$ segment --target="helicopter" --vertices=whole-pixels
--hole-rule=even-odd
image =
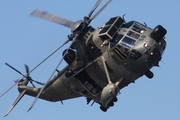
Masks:
[[[113,0],[108,0],[95,14],[93,14],[103,0],[97,0],[94,6],[87,16],[82,19],[75,22],[52,14],[45,11],[35,10],[29,15],[45,19],[71,29],[71,34],[69,34],[66,41],[55,51],[46,58],[33,69],[30,71],[28,66],[25,64],[26,73],[25,75],[9,64],[5,63],[8,66],[23,76],[22,79],[15,81],[15,84],[2,94],[0,98],[8,92],[14,86],[18,85],[18,90],[20,94],[5,115],[6,117],[11,112],[25,94],[36,98],[28,110],[29,111],[32,109],[36,102],[39,98],[51,102],[56,102],[61,101],[63,105],[64,100],[81,97],[85,97],[88,105],[93,100],[92,106],[95,103],[99,104],[102,111],[106,112],[109,108],[114,106],[114,103],[118,101],[117,95],[120,93],[120,90],[132,83],[133,83],[139,78],[145,75],[146,77],[150,79],[154,77],[154,75],[150,68],[159,67],[159,63],[166,48],[165,34],[166,36],[167,31],[162,25],[158,25],[152,29],[144,23],[143,24],[137,21],[132,21],[126,22],[124,17],[118,16],[113,17],[96,29],[90,25],[91,21],[95,19]],[[68,48],[62,53],[62,57],[54,71],[46,83],[42,83],[31,78],[29,74],[63,46],[70,42],[71,42]],[[63,60],[67,63],[67,66],[60,70],[58,70],[59,65],[61,64]],[[34,84],[34,82],[43,86],[42,88],[37,88]],[[32,84],[32,86],[28,86],[28,82]],[[54,75],[56,71],[58,73]]]

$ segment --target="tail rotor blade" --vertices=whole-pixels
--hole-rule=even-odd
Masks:
[[[16,83],[12,86],[1,95],[0,98],[6,94],[8,92],[15,86],[16,86],[17,83]]]
[[[24,67],[25,65],[26,74],[29,75],[29,68],[25,63]]]
[[[45,83],[41,83],[41,82],[31,79],[31,81],[41,85],[45,85]]]
[[[26,90],[23,90],[19,95],[18,97],[10,108],[4,116],[5,117],[10,113],[17,104],[22,98],[25,94]]]
[[[19,71],[7,63],[5,63],[6,65],[17,72],[23,76],[26,76],[23,74]]]
[[[32,81],[33,80],[29,80],[33,87],[35,88],[35,86]]]
[[[112,0],[108,0],[108,1],[96,14],[89,20],[91,21],[99,15],[110,3],[111,1],[112,3]]]

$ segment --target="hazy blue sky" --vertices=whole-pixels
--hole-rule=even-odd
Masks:
[[[38,100],[34,108],[30,112],[26,113],[27,110],[32,103],[34,98],[27,96],[24,97],[11,113],[10,115],[3,119],[3,117],[18,95],[17,86],[0,99],[0,119],[3,120],[81,120],[102,120],[113,120],[117,119],[122,120],[180,120],[180,78],[179,62],[180,56],[179,50],[180,40],[180,15],[179,0],[151,0],[147,1],[139,0],[115,0],[90,24],[96,28],[109,20],[110,17],[126,15],[126,21],[135,20],[143,23],[144,22],[152,28],[159,24],[163,25],[167,30],[168,32],[166,36],[167,48],[165,52],[159,68],[152,69],[155,75],[152,81],[145,77],[140,78],[135,84],[132,84],[122,90],[120,95],[118,97],[118,101],[113,108],[111,108],[105,113],[99,109],[99,105],[95,104],[92,107],[86,104],[85,98],[81,98],[64,101],[64,106],[60,102],[52,103],[42,100]],[[25,73],[24,64],[29,65],[31,69],[58,47],[66,40],[67,36],[70,32],[70,29],[64,27],[47,21],[29,16],[32,11],[38,8],[39,9],[48,11],[52,13],[74,21],[81,19],[86,15],[87,15],[97,0],[88,1],[88,0],[40,0],[0,0],[0,84],[0,94],[14,84],[14,81],[22,77],[14,71],[7,67],[4,63],[7,62],[15,67],[19,70]],[[45,83],[61,58],[62,51],[69,46],[65,46],[46,62],[31,74],[32,78]],[[66,65],[64,62],[59,69]],[[107,0],[103,0],[104,4]]]

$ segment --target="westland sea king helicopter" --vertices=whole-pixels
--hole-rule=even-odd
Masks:
[[[7,63],[5,64],[23,76],[23,78],[19,80],[10,88],[0,96],[1,97],[10,90],[13,86],[18,85],[19,96],[5,115],[7,116],[25,94],[36,98],[28,110],[28,111],[32,109],[38,98],[52,102],[62,101],[79,97],[85,97],[88,105],[92,101],[99,104],[102,111],[106,112],[110,107],[114,106],[114,103],[118,100],[117,96],[121,89],[130,84],[135,82],[138,78],[144,75],[149,78],[153,78],[153,73],[149,70],[155,66],[159,67],[159,61],[161,61],[163,53],[166,47],[165,36],[167,32],[165,28],[158,24],[153,30],[145,24],[140,23],[136,21],[125,22],[124,17],[117,16],[111,18],[101,26],[96,29],[90,25],[91,21],[95,19],[109,4],[113,0],[108,0],[106,4],[93,15],[94,12],[102,1],[103,0],[98,0],[90,12],[83,20],[79,20],[75,22],[57,16],[44,11],[38,10],[33,11],[31,15],[45,19],[54,22],[71,29],[71,34],[68,35],[68,39],[52,54],[30,71],[27,65],[25,65],[26,75],[25,75]],[[62,54],[62,58],[55,69],[52,75],[45,84],[34,80],[28,75],[35,69],[59,49],[69,42],[71,42],[69,47]],[[61,70],[57,69],[64,59],[67,63],[67,66]],[[41,88],[35,87],[34,82],[44,86]],[[27,86],[29,82],[33,85],[31,86]],[[57,73],[54,77],[55,71]]]

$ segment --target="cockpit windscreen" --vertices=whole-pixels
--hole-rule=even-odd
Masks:
[[[125,23],[122,27],[126,28],[130,28],[130,26],[132,30],[138,32],[139,33],[143,33],[146,27],[146,26],[142,24],[135,21],[132,21]]]
[[[124,39],[119,43],[122,45],[130,49],[134,44],[135,42],[136,41],[128,37],[124,37]]]
[[[132,30],[133,30],[139,33],[143,33],[145,29],[145,26],[139,23],[135,22],[133,26],[132,25]]]

